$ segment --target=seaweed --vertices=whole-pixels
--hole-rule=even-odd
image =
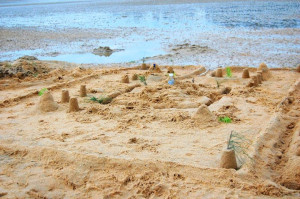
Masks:
[[[246,159],[248,159],[252,160],[252,158],[248,155],[249,154],[245,151],[250,147],[251,141],[246,138],[242,135],[234,131],[231,131],[227,144],[227,149],[232,150],[234,150],[238,161],[242,164],[245,163]]]
[[[40,90],[38,94],[40,96],[41,96],[47,91],[49,90],[46,88],[44,88]]]
[[[226,123],[231,123],[232,121],[230,117],[224,116],[226,117],[219,117],[219,121]]]
[[[107,104],[111,102],[112,100],[112,98],[108,97],[101,97],[99,98],[92,96],[89,100],[100,103],[101,104]]]
[[[145,76],[138,76],[138,79],[143,83],[145,84],[143,85],[147,85],[147,84]]]
[[[227,77],[232,77],[232,72],[230,68],[231,67],[226,67],[226,73]]]

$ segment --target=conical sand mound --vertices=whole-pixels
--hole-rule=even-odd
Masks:
[[[45,92],[40,98],[40,100],[38,106],[38,110],[44,112],[49,112],[54,111],[58,109],[58,104],[54,101],[53,97],[50,92]]]
[[[201,123],[205,123],[212,122],[217,120],[216,116],[210,111],[206,105],[201,105],[198,109],[196,113],[194,114],[192,118],[198,122]]]
[[[161,73],[161,69],[157,66],[159,65],[154,65],[156,66],[151,66],[149,70],[149,72],[156,73]]]

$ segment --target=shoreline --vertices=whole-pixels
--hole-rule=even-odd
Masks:
[[[150,52],[153,56],[148,57],[144,60],[148,63],[156,63],[166,65],[189,65],[200,64],[212,69],[221,66],[233,65],[246,66],[254,66],[263,61],[267,63],[272,67],[296,67],[300,60],[298,56],[300,49],[295,48],[291,49],[283,46],[286,44],[297,46],[300,41],[292,39],[297,35],[300,34],[300,30],[296,28],[276,29],[254,30],[246,32],[248,38],[244,38],[243,34],[230,37],[231,32],[227,33],[228,37],[226,40],[216,34],[213,37],[218,41],[218,45],[213,46],[209,39],[213,35],[204,33],[199,35],[202,39],[206,37],[208,42],[196,42],[191,41],[184,43],[174,41],[162,44],[156,44]],[[116,45],[110,42],[113,41],[125,40],[131,37],[138,42],[133,35],[138,33],[144,37],[152,38],[152,34],[148,34],[146,30],[132,28],[122,29],[67,29],[55,31],[43,30],[38,30],[35,28],[10,28],[4,29],[0,29],[1,53],[0,60],[12,60],[27,55],[37,56],[40,60],[44,57],[51,57],[51,60],[55,60],[56,56],[60,56],[82,53],[83,56],[89,52],[91,56],[94,49],[103,46],[108,46],[112,48]],[[272,52],[272,44],[263,45],[263,42],[269,43],[269,42],[281,44],[276,48],[288,50],[288,53],[279,53]],[[132,55],[138,52],[138,48],[134,46],[134,42],[128,42],[123,46],[116,46],[115,48],[133,49]],[[231,49],[226,44],[230,42],[230,46],[234,46],[239,43],[249,43],[250,48]],[[128,58],[126,62],[117,62],[114,64],[125,64],[130,65],[142,62],[142,53],[140,59],[136,60]],[[99,60],[103,60],[105,62],[93,62],[89,64],[111,64],[104,60],[109,58],[99,56]],[[271,40],[267,38],[262,41],[259,38],[266,34],[271,35],[276,39]],[[156,54],[155,48],[163,48],[159,51],[165,52],[162,54]],[[141,42],[139,46],[146,44],[151,45],[146,42]],[[261,46],[264,48],[264,53],[259,53],[263,50],[258,47]],[[57,60],[62,61],[67,61],[72,62],[72,60]],[[262,42],[256,47],[258,41]],[[121,54],[124,52],[119,52],[115,55]],[[265,53],[269,50],[269,54]]]

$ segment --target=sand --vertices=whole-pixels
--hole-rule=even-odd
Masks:
[[[233,77],[211,77],[209,73],[202,75],[198,71],[206,72],[201,66],[172,66],[176,74],[174,85],[169,85],[166,80],[169,66],[159,66],[161,73],[140,70],[138,66],[133,68],[81,68],[69,69],[57,68],[60,64],[48,62],[40,62],[48,67],[50,72],[36,76],[29,76],[22,79],[15,77],[5,77],[0,80],[0,115],[1,119],[0,132],[0,197],[5,198],[299,198],[300,194],[299,186],[300,156],[297,156],[299,141],[300,92],[299,73],[293,70],[283,69],[269,69],[270,77],[255,87],[246,87],[250,80],[242,78],[243,67],[231,67]],[[222,153],[226,147],[229,136],[232,130],[242,135],[249,141],[245,151],[249,157],[243,156],[243,161],[236,160],[238,169],[226,169],[220,167]],[[51,92],[54,102],[58,104],[58,108],[50,112],[41,112],[36,108],[41,98],[36,92],[43,88],[48,88]],[[70,98],[77,98],[80,112],[69,112],[69,103],[60,103],[62,90],[68,90]],[[130,77],[134,74],[146,75],[147,86],[138,80],[131,80],[125,84],[120,81],[124,75]],[[111,103],[103,104],[89,100],[93,96],[98,98],[112,96]],[[80,97],[79,89],[81,85],[86,85],[88,97]],[[227,116],[233,119],[231,123],[220,122],[218,118]],[[251,77],[256,75],[257,68],[248,68]],[[225,88],[231,88],[229,93],[219,92]]]

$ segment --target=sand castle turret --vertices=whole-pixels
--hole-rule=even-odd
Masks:
[[[231,149],[228,149],[224,150],[222,155],[221,157],[220,166],[221,168],[232,169],[237,169],[237,164],[236,160],[235,151]]]
[[[262,82],[262,73],[263,72],[259,71],[258,70],[257,75],[258,84],[261,84]]]
[[[62,90],[61,103],[68,103],[70,99],[69,95],[69,91],[67,90]]]
[[[148,70],[149,68],[149,66],[147,64],[143,63],[140,68],[142,70]]]
[[[79,111],[79,107],[77,98],[71,98],[69,102],[69,112],[75,112]]]
[[[46,91],[40,98],[38,105],[38,109],[43,112],[49,112],[54,111],[58,109],[58,104],[55,102],[53,97],[49,91]]]
[[[123,75],[125,76],[122,76],[121,82],[124,83],[129,83],[129,79],[128,75]]]
[[[258,68],[257,71],[261,71],[262,73],[262,80],[266,80],[271,77],[271,74],[269,69],[265,63],[261,63]]]
[[[256,87],[258,86],[258,81],[257,76],[252,76],[253,86]]]
[[[222,68],[218,68],[216,71],[215,77],[223,77],[223,69]]]
[[[86,85],[81,85],[80,90],[80,97],[86,97],[87,95],[86,89]]]
[[[249,70],[246,68],[244,70],[243,68],[242,77],[243,78],[250,78]]]

